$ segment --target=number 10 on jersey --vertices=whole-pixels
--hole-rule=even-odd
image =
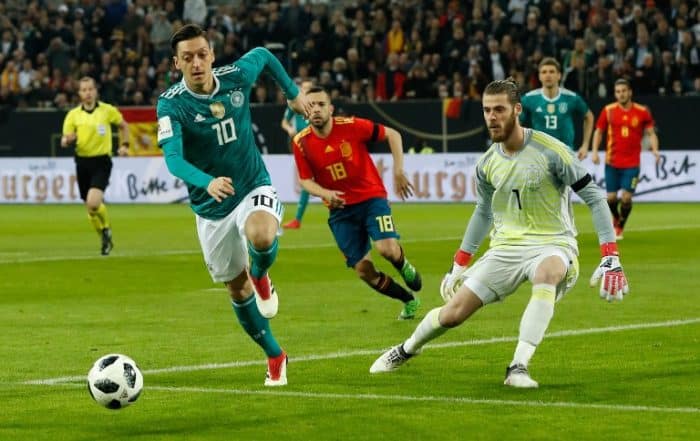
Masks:
[[[228,118],[210,126],[216,131],[218,143],[221,146],[227,144],[236,140],[237,138],[235,130],[235,126],[233,118]]]

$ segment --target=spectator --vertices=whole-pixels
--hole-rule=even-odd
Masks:
[[[399,53],[403,52],[406,43],[406,39],[402,28],[399,20],[396,19],[392,21],[391,29],[386,33],[385,49],[387,54],[394,53]]]
[[[183,10],[183,14],[182,14],[184,22],[189,23],[194,23],[201,26],[205,23],[208,11],[207,9],[206,0],[184,0]]]
[[[484,61],[484,71],[489,79],[489,81],[502,80],[508,76],[510,68],[506,55],[500,51],[500,47],[498,41],[494,39],[490,39],[488,42],[488,54]]]
[[[159,10],[152,19],[150,34],[150,42],[153,46],[154,50],[154,58],[157,63],[164,58],[169,58],[170,54],[170,50],[169,43],[170,37],[173,32],[173,27],[171,22],[167,20],[166,12],[162,10]]]
[[[395,101],[402,98],[404,93],[404,84],[406,79],[406,75],[399,67],[399,59],[398,55],[394,53],[390,53],[387,57],[386,68],[377,75],[375,96],[377,100],[388,100]]]
[[[686,96],[691,96],[700,97],[700,77],[696,77],[693,82],[693,89],[686,93]]]
[[[13,60],[8,60],[5,67],[0,75],[0,87],[8,91],[8,93],[15,95],[19,94],[21,89],[19,79],[20,75],[19,70],[17,66]]]
[[[651,52],[647,52],[644,56],[641,67],[637,68],[632,79],[632,86],[636,93],[641,96],[657,94],[659,91],[658,77],[654,56]]]
[[[2,36],[0,39],[0,52],[3,56],[8,57],[16,50],[18,46],[14,36],[10,29],[6,29],[2,31]]]
[[[434,92],[426,69],[424,65],[418,62],[413,65],[413,66],[408,73],[405,88],[406,92],[405,94],[406,98],[415,99],[422,99],[434,96]]]
[[[672,86],[675,81],[680,81],[680,73],[671,51],[665,50],[661,56],[661,63],[659,79],[659,93],[662,95],[669,94],[672,89]]]

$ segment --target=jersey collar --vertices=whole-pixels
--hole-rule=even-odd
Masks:
[[[217,76],[212,74],[215,87],[214,88],[211,94],[199,94],[194,92],[188,87],[184,78],[181,81],[186,91],[190,94],[196,98],[201,99],[209,99],[214,96],[219,92],[220,87],[220,83]]]
[[[544,100],[549,102],[553,102],[558,100],[561,96],[561,87],[560,87],[557,94],[552,98],[548,98],[546,94],[544,92],[544,88],[542,88],[541,87],[540,92]]]
[[[87,110],[81,103],[81,106],[80,106],[82,110],[83,111],[89,114],[92,114],[99,106],[99,101],[97,101],[96,100],[95,105],[92,110]]]

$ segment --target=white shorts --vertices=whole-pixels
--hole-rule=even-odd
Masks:
[[[279,225],[282,218],[283,206],[279,200],[275,189],[271,186],[262,186],[256,188],[244,197],[240,204],[228,215],[221,219],[214,220],[206,219],[196,215],[196,223],[197,231],[206,266],[214,282],[227,282],[232,280],[242,273],[248,266],[249,257],[247,249],[247,241],[244,228],[247,219],[253,211],[266,211],[275,217]]]
[[[579,274],[579,264],[575,251],[569,248],[560,246],[539,246],[535,247],[518,247],[490,249],[463,274],[463,284],[469,288],[486,304],[502,300],[513,292],[523,283],[527,280],[532,280],[539,265],[546,257],[557,256],[566,264],[567,273],[564,279],[557,287],[556,299],[557,301],[575,285]]]

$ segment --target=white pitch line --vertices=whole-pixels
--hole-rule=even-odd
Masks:
[[[40,256],[32,256],[22,257],[29,253],[23,252],[13,253],[7,252],[0,254],[0,264],[14,264],[40,262],[69,261],[89,260],[98,259],[96,254]],[[110,258],[151,257],[175,255],[186,255],[201,254],[201,250],[197,249],[184,249],[182,250],[166,250],[150,252],[122,252],[118,251],[110,253]],[[637,232],[680,230],[699,229],[700,225],[694,224],[689,225],[680,225],[658,226],[652,227],[642,226],[626,230],[632,233]],[[463,236],[443,236],[421,239],[401,239],[401,243],[418,243],[433,242],[456,241],[461,240]],[[309,244],[285,245],[283,249],[307,249],[336,248],[337,246],[334,241],[330,241],[320,244]],[[580,230],[579,234],[587,234],[594,233],[594,230]]]
[[[376,400],[399,401],[428,402],[458,403],[465,404],[505,405],[533,407],[550,407],[561,408],[590,409],[610,411],[654,412],[677,413],[700,413],[700,409],[692,407],[668,407],[615,404],[602,404],[567,402],[548,402],[528,400],[511,400],[481,399],[462,397],[424,396],[368,394],[347,394],[306,392],[290,391],[250,390],[207,388],[151,386],[150,389],[172,392],[232,394],[239,395],[256,395],[326,399]]]
[[[689,318],[689,319],[654,322],[584,329],[559,331],[546,334],[545,338],[554,338],[595,334],[665,327],[675,327],[700,323],[700,318]],[[266,360],[246,360],[224,363],[212,363],[200,365],[180,366],[143,370],[143,374],[177,373],[208,370],[234,368],[266,364]],[[360,350],[290,357],[290,361],[295,363],[311,361],[335,359],[357,356],[375,355],[383,352],[388,348],[377,350]],[[436,349],[465,346],[473,346],[518,341],[518,336],[505,336],[483,339],[429,344],[425,347]],[[51,385],[84,380],[84,375],[79,376],[70,376],[26,381],[22,384],[37,385]]]
[[[488,405],[557,408],[582,409],[613,411],[671,413],[691,414],[700,413],[700,408],[690,407],[669,407],[621,404],[603,404],[572,402],[549,402],[529,400],[512,400],[484,399],[464,397],[432,396],[365,394],[349,394],[272,390],[256,390],[234,389],[187,387],[155,386],[148,385],[149,390],[179,393],[202,393],[259,396],[269,396],[289,398],[331,399],[393,401],[428,402],[449,403],[471,405]],[[82,383],[62,383],[57,386],[82,388],[86,386]]]

